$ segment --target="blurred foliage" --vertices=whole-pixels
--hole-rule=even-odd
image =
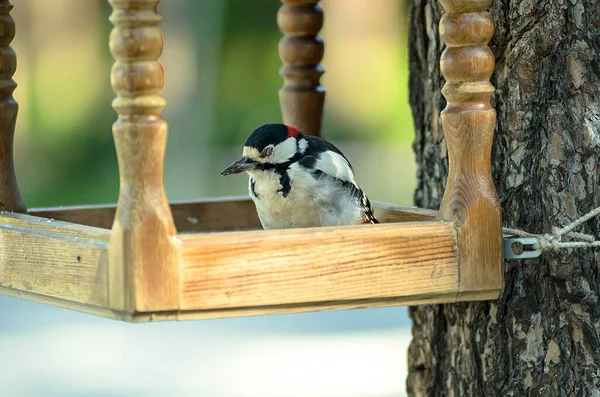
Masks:
[[[221,57],[219,61],[219,70],[216,107],[217,113],[216,127],[219,133],[212,136],[212,144],[233,145],[245,140],[246,131],[251,132],[254,127],[266,122],[281,119],[278,101],[278,90],[283,82],[277,72],[281,66],[277,51],[278,41],[281,35],[278,29],[275,16],[280,5],[278,1],[249,2],[245,0],[228,0],[223,17],[224,25]],[[240,125],[246,125],[245,129],[240,129]]]

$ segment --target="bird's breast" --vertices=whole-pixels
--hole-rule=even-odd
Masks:
[[[275,229],[319,226],[321,222],[319,211],[310,188],[300,179],[291,179],[288,170],[281,172],[263,171],[251,174],[249,185],[249,193],[255,204],[257,212],[262,224],[265,229]]]
[[[249,192],[255,204],[258,215],[264,228],[271,229],[294,228],[356,224],[360,214],[353,198],[345,193],[341,186],[325,185],[316,180],[311,173],[297,169],[297,167],[291,167],[282,174],[270,171],[251,172],[249,184]],[[286,180],[289,181],[290,188],[286,190]]]

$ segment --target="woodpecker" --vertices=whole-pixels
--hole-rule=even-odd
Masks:
[[[222,176],[244,172],[249,174],[249,193],[255,205],[259,218],[264,229],[276,229],[377,223],[370,201],[355,181],[352,166],[340,150],[326,140],[305,134],[295,127],[282,124],[265,124],[254,130],[245,143],[241,159],[234,162],[221,173]]]

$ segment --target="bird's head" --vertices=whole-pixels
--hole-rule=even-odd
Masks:
[[[288,162],[297,155],[301,155],[306,149],[308,143],[304,138],[304,134],[298,129],[294,127],[282,124],[265,124],[254,130],[247,140],[243,149],[242,158],[234,162],[225,169],[221,174],[223,176],[254,170],[269,169]]]

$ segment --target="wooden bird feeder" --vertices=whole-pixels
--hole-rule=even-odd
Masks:
[[[0,249],[0,293],[12,296],[116,319],[135,321],[188,319],[480,300],[497,298],[503,286],[501,212],[489,168],[495,113],[489,102],[494,89],[489,80],[494,68],[494,57],[487,45],[495,30],[488,10],[492,0],[440,0],[446,12],[440,24],[440,34],[447,46],[441,58],[441,69],[446,81],[443,91],[448,106],[440,114],[448,148],[449,170],[447,185],[439,212],[377,203],[376,214],[383,224],[263,231],[249,197],[168,203],[163,183],[163,163],[168,124],[160,117],[166,101],[159,95],[164,85],[164,73],[159,60],[163,46],[157,0],[108,0],[113,8],[110,48],[115,60],[110,79],[117,96],[112,104],[119,117],[113,126],[120,176],[120,192],[117,205],[27,210],[20,195],[13,167],[13,136],[18,107],[12,97],[16,59],[10,45],[15,32],[9,0],[0,0],[0,52],[3,68],[0,85]],[[279,94],[284,122],[313,134],[320,134],[325,92],[320,85],[323,43],[318,34],[324,20],[317,0],[284,0],[276,19],[284,35],[279,45],[284,85]]]

